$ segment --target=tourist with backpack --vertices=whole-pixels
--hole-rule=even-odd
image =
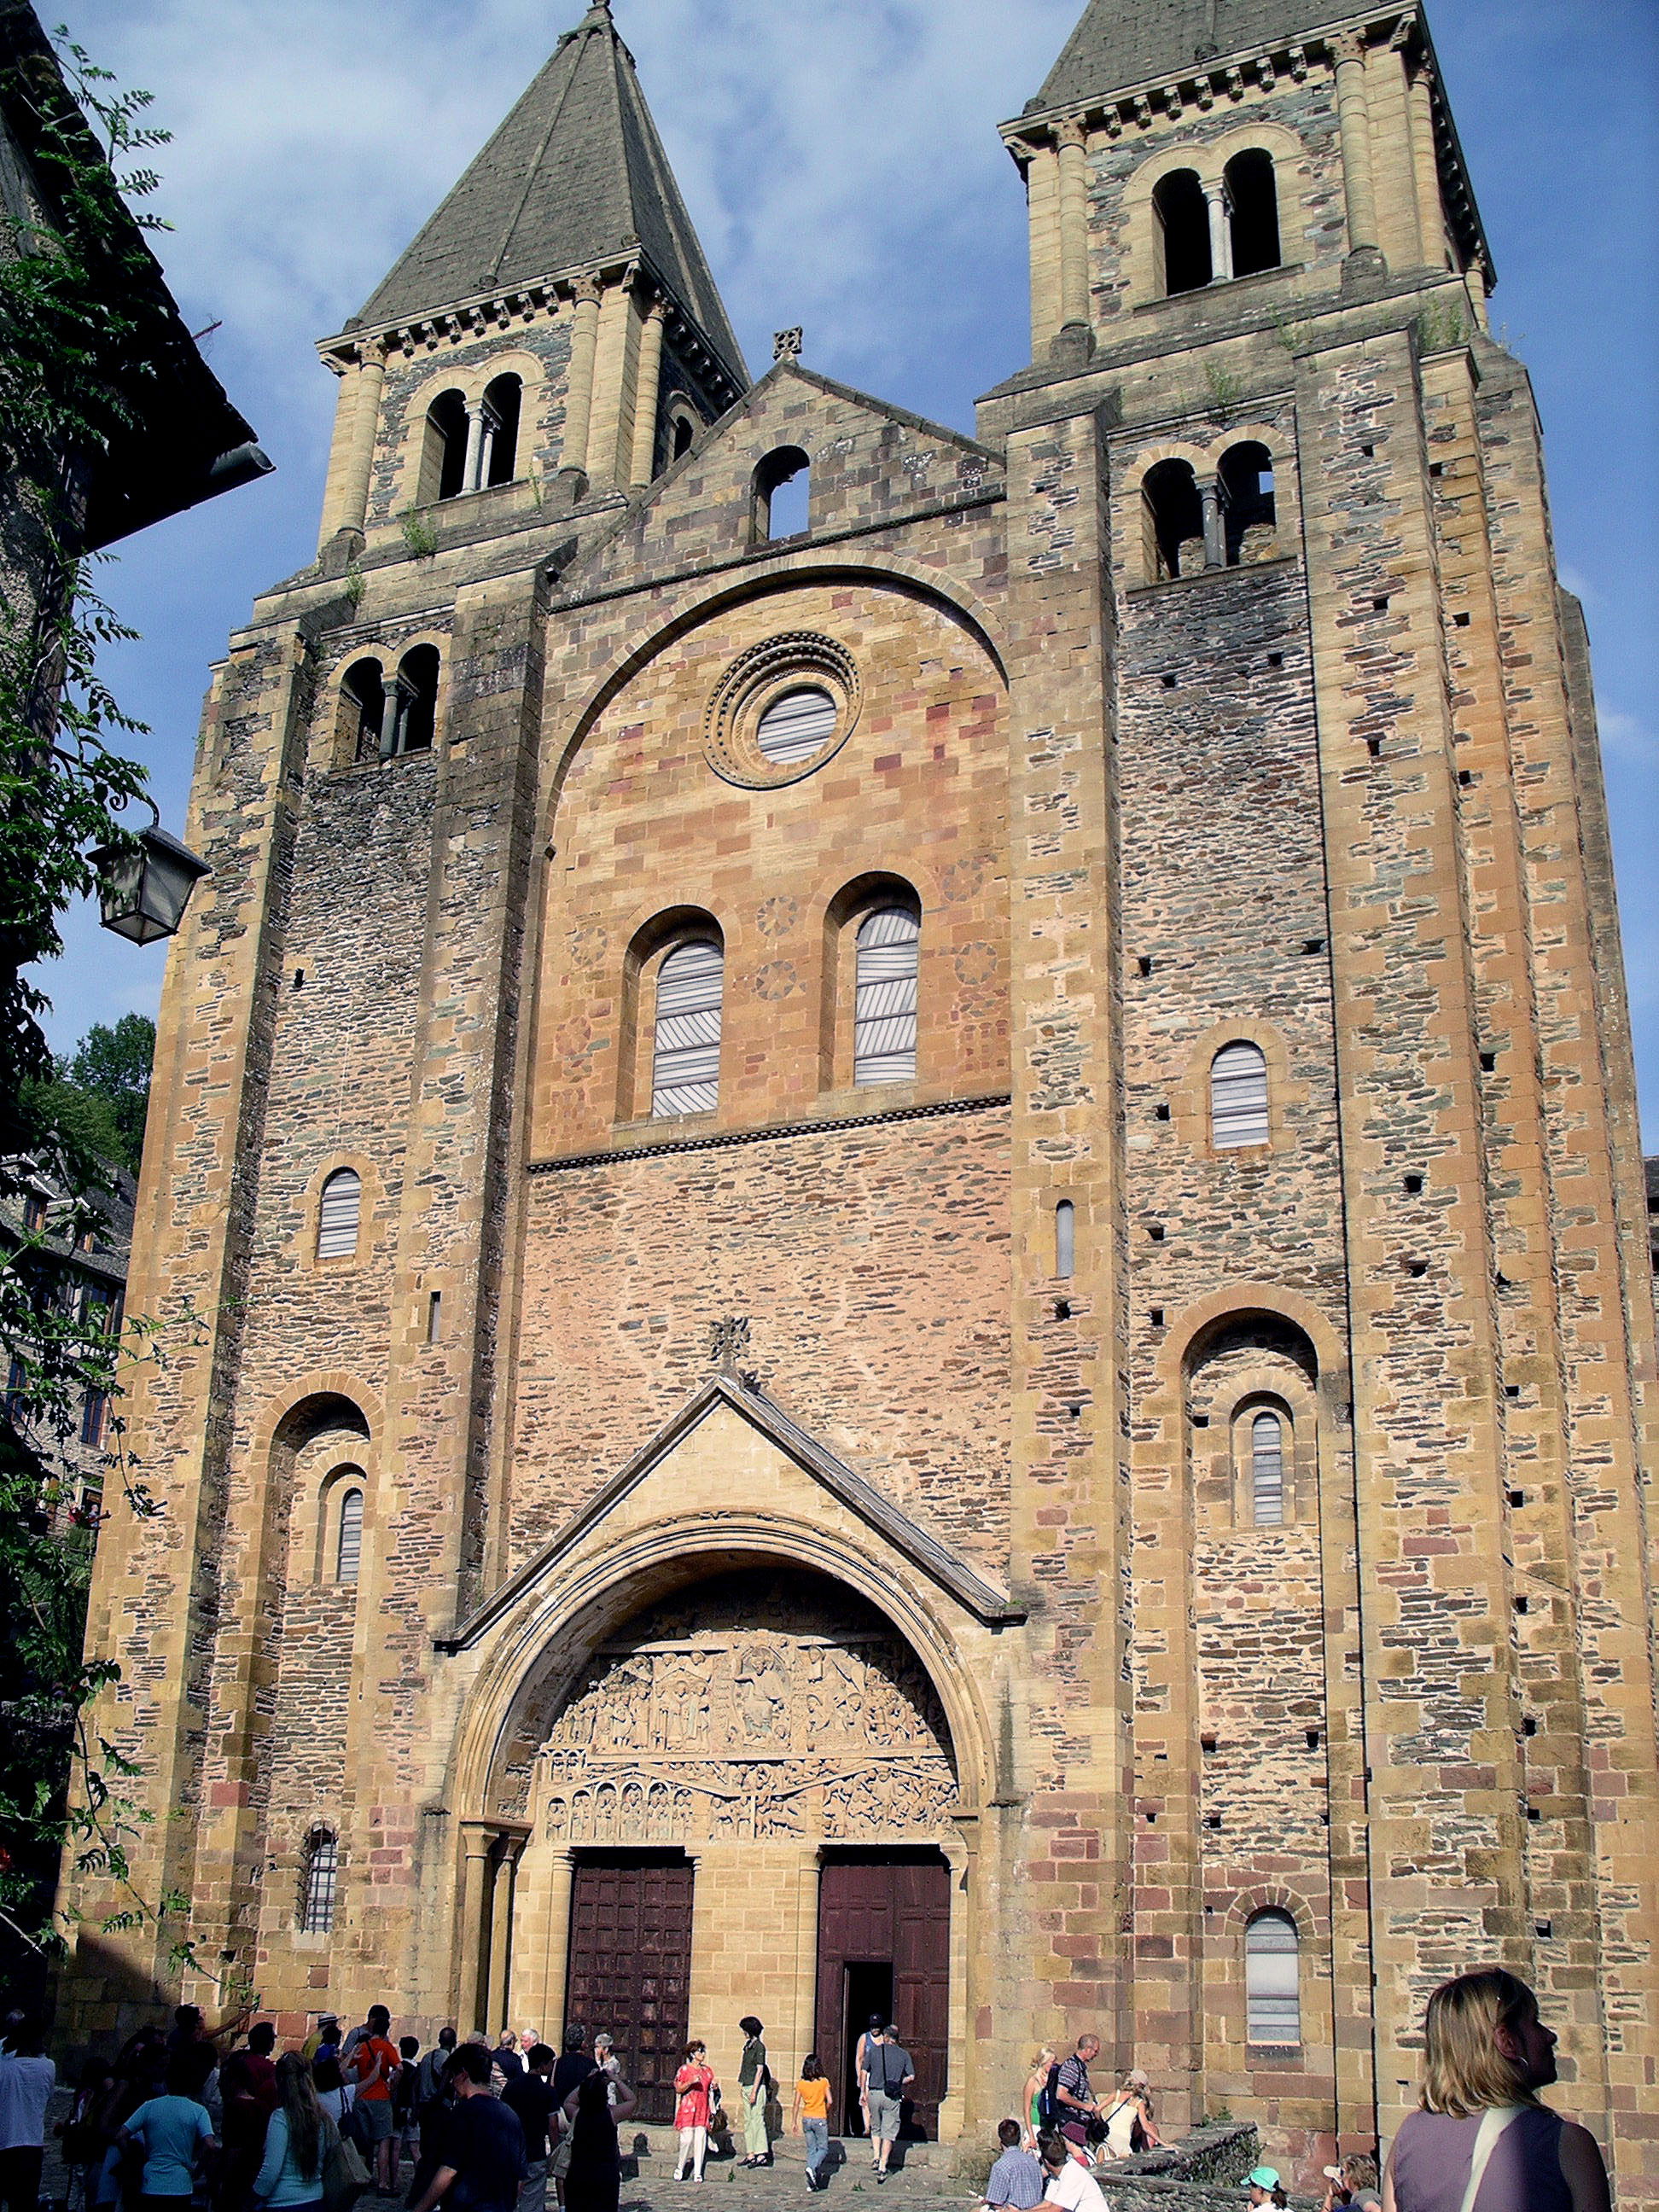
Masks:
[[[1040,2135],[1058,2130],[1059,2112],[1054,2087],[1058,2076],[1058,2056],[1054,2047],[1045,2045],[1037,2053],[1022,2093],[1021,2108],[1024,2122],[1024,2148],[1035,2156]]]

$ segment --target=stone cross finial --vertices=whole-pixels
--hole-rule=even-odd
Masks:
[[[741,1381],[744,1379],[738,1365],[738,1358],[749,1349],[750,1323],[748,1317],[738,1316],[723,1318],[714,1324],[711,1334],[711,1358],[715,1361],[719,1372],[726,1376]]]
[[[775,334],[774,354],[775,362],[800,359],[803,349],[804,333],[801,325],[781,331]]]

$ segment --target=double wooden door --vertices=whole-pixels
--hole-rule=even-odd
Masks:
[[[835,2120],[840,2132],[853,2133],[860,2128],[853,2083],[856,2048],[872,2011],[889,2009],[914,2063],[916,2079],[906,2107],[904,2131],[909,2136],[937,2137],[939,2106],[948,2087],[950,1871],[941,1854],[923,1850],[838,1854],[825,1860],[820,1876],[816,2029],[817,2052],[836,2091]]]
[[[565,2020],[584,2025],[590,2039],[603,2029],[613,2036],[623,2078],[636,2090],[641,2121],[671,2123],[674,2109],[673,2082],[688,2036],[694,1867],[678,1854],[616,1853],[579,1856],[574,1867]]]

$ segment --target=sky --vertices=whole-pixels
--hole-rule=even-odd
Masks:
[[[156,95],[153,118],[172,130],[155,206],[173,227],[155,241],[176,295],[214,367],[277,465],[276,477],[143,533],[102,572],[102,592],[143,636],[108,665],[122,703],[153,727],[139,743],[166,824],[181,828],[207,672],[258,590],[312,559],[336,386],[313,348],[357,309],[582,9],[584,0],[39,0],[100,64]],[[804,325],[807,366],[967,431],[975,398],[1029,359],[1024,195],[994,130],[1036,90],[1080,13],[1082,0],[613,0],[627,42],[753,372],[769,364],[774,331]],[[1499,273],[1492,325],[1530,368],[1545,427],[1558,554],[1565,581],[1583,599],[1592,636],[1649,1151],[1659,1151],[1659,410],[1658,406],[1659,9],[1653,0],[1430,0],[1431,23]],[[92,1022],[156,1007],[164,955],[103,934],[85,909],[70,919],[65,957],[44,970],[54,1045],[66,1050]]]

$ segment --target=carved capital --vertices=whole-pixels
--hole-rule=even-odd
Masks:
[[[1086,149],[1088,139],[1087,126],[1081,118],[1072,117],[1062,119],[1056,127],[1055,135],[1057,143],[1062,149],[1072,147]]]
[[[591,274],[585,273],[572,279],[571,290],[572,300],[577,304],[598,303],[601,297],[602,289],[599,279]]]
[[[1364,64],[1366,47],[1363,33],[1356,30],[1347,30],[1331,35],[1327,43],[1334,66],[1340,68],[1350,64]]]

